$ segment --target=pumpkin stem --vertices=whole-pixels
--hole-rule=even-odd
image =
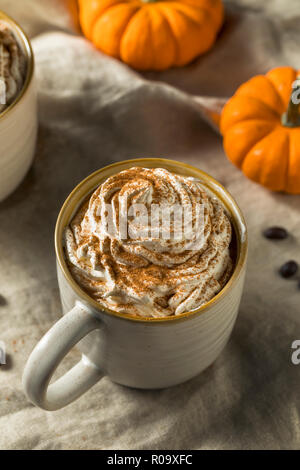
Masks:
[[[282,116],[281,121],[284,126],[291,127],[296,127],[300,126],[300,76],[298,76],[296,80],[291,87],[293,87],[288,107],[286,112]]]

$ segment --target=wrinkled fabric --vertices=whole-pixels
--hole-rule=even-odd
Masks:
[[[299,69],[300,9],[299,0],[281,1],[238,0],[225,2],[226,21],[214,48],[189,66],[158,73],[148,72],[141,75],[119,62],[100,53],[81,35],[77,20],[76,1],[0,0],[0,8],[15,18],[30,35],[35,52],[40,124],[36,156],[32,167],[22,184],[0,207],[0,340],[6,344],[8,364],[0,367],[0,449],[296,449],[300,446],[299,391],[300,367],[291,363],[292,342],[300,337],[300,291],[295,280],[285,281],[277,275],[278,266],[290,259],[300,260],[300,197],[272,193],[248,180],[225,157],[220,136],[205,122],[202,104],[220,98],[229,97],[243,81],[274,66],[289,64]],[[91,172],[107,164],[125,159],[144,156],[161,156],[186,162],[207,171],[224,184],[237,200],[245,215],[249,229],[250,245],[248,271],[239,316],[229,343],[215,363],[201,375],[177,387],[159,391],[138,391],[119,386],[105,378],[75,403],[60,411],[46,412],[31,405],[22,392],[21,378],[26,359],[38,340],[62,314],[56,277],[53,232],[58,211],[71,189]],[[275,224],[285,226],[294,236],[280,242],[270,242],[261,236],[262,229]],[[79,353],[75,350],[68,355],[59,371],[65,371],[79,359]]]

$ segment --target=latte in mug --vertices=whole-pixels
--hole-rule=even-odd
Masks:
[[[65,231],[64,239],[65,253],[69,269],[77,283],[94,299],[106,307],[117,312],[145,317],[162,317],[182,314],[197,308],[209,301],[224,287],[231,275],[233,268],[233,262],[230,250],[232,231],[230,220],[222,203],[198,179],[178,175],[162,168],[131,167],[110,177],[95,190],[82,205]]]

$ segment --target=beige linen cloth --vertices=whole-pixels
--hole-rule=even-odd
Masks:
[[[259,0],[227,1],[225,25],[214,48],[207,54],[185,68],[141,75],[97,51],[81,36],[76,19],[76,2],[57,0],[0,0],[0,8],[20,22],[32,39],[36,60],[36,72],[39,96],[40,128],[35,161],[24,182],[0,207],[0,340],[5,342],[8,355],[7,365],[0,368],[0,449],[296,449],[300,446],[299,407],[300,366],[291,363],[291,343],[300,337],[300,292],[295,281],[282,280],[277,273],[278,266],[290,259],[300,260],[300,197],[272,193],[249,181],[227,161],[223,151],[221,139],[205,122],[196,96],[227,97],[245,80],[274,66],[289,64],[300,69],[300,0],[271,0],[263,2]],[[138,391],[119,386],[105,378],[75,403],[58,412],[45,412],[29,404],[21,389],[21,376],[26,359],[37,341],[60,316],[60,302],[56,278],[53,233],[58,210],[71,189],[86,176],[103,165],[130,157],[162,156],[187,162],[209,172],[223,183],[236,198],[246,216],[250,237],[249,267],[239,317],[229,344],[213,366],[189,382],[173,388],[160,391]],[[265,240],[261,234],[262,229],[273,224],[284,225],[294,235],[288,240],[276,243]],[[78,351],[72,351],[60,370],[70,367],[78,359]]]

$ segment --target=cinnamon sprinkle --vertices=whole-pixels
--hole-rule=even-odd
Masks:
[[[146,316],[159,316],[176,315],[200,306],[221,290],[231,275],[233,264],[229,253],[232,231],[231,224],[222,204],[205,189],[199,181],[171,173],[163,168],[151,169],[134,167],[114,175],[101,184],[81,206],[65,233],[65,246],[69,269],[76,280],[90,296],[105,306],[118,312]],[[119,238],[120,230],[120,222],[133,204],[144,204],[150,214],[151,204],[158,204],[170,207],[170,238],[152,237],[148,219],[145,226],[140,224],[143,235],[133,240],[127,232],[126,238]],[[192,224],[196,221],[196,204],[204,206],[201,244],[195,249],[190,249],[190,240],[183,238],[176,240],[175,207],[187,205],[191,207]],[[107,204],[111,204],[113,235],[108,230],[106,222],[108,217]],[[128,218],[128,231],[136,229],[133,216]],[[196,231],[192,235],[197,243],[200,233]]]

